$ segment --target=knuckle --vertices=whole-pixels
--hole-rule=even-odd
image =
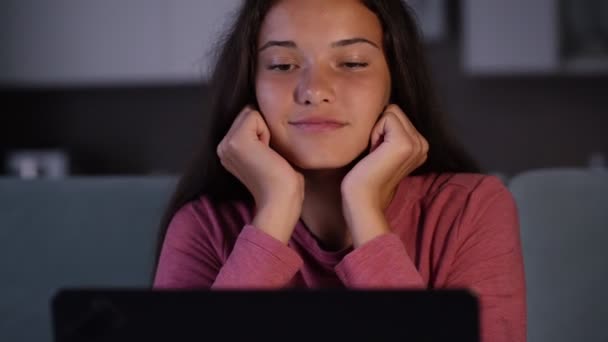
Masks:
[[[226,138],[218,145],[217,149],[217,153],[220,158],[227,158],[231,156],[238,155],[242,144],[238,140],[233,137],[229,137],[231,138]]]
[[[422,157],[420,158],[424,161],[423,162],[427,160],[428,158],[428,151],[424,151],[421,155]]]
[[[384,119],[385,119],[387,124],[389,125],[393,125],[397,120],[394,113],[392,112],[385,112],[384,115]]]
[[[399,107],[397,105],[393,104],[389,104],[386,108],[385,112],[397,112],[399,111]]]
[[[253,121],[254,118],[258,116],[261,116],[261,114],[257,111],[253,109],[250,109],[250,110],[244,113],[245,117],[245,121],[250,122],[248,121]]]
[[[397,151],[400,156],[406,158],[404,157],[408,157],[413,154],[414,149],[413,144],[409,141],[404,141],[403,143],[399,144],[398,145],[398,149]]]
[[[226,144],[226,151],[229,153],[234,153],[239,151],[241,147],[241,145],[238,141],[237,139],[231,139],[227,141],[226,140],[225,146]]]
[[[420,159],[417,165],[418,167],[424,164],[426,163],[424,162],[426,162],[428,158],[427,159],[427,155],[425,155],[421,158]]]
[[[423,152],[426,156],[428,154],[430,147],[427,141],[423,137]]]
[[[249,105],[248,105],[244,107],[239,114],[239,116],[244,117],[244,116],[248,116],[253,110],[253,108]]]
[[[420,133],[418,134],[423,147],[426,150],[428,150],[429,146],[427,139],[421,134]]]
[[[388,120],[392,123],[397,123],[398,121],[399,120],[397,116],[398,114],[392,111],[388,111],[383,115],[385,115],[387,120]]]

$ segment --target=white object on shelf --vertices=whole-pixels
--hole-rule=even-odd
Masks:
[[[605,170],[608,166],[606,162],[606,158],[603,154],[599,152],[595,152],[594,154],[593,152],[589,158],[588,164],[589,168],[594,169],[601,169]]]
[[[19,150],[10,152],[6,162],[9,174],[16,176],[23,179],[37,179],[41,178],[54,179],[58,179],[65,178],[69,173],[69,157],[63,150]]]

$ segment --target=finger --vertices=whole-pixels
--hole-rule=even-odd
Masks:
[[[404,142],[403,141],[404,138],[408,140],[411,144],[411,138],[403,125],[396,114],[392,112],[385,112],[382,127],[382,135],[383,141],[394,143]]]
[[[403,124],[408,134],[416,140],[415,148],[416,148],[415,156],[418,161],[418,165],[420,165],[426,160],[429,148],[428,142],[424,136],[417,130],[409,118],[402,112],[404,114],[398,116]]]
[[[384,142],[385,128],[387,117],[386,113],[382,113],[372,130],[370,137],[370,152],[374,151],[374,150]]]
[[[255,140],[265,142],[263,143],[268,144],[270,139],[270,133],[265,121],[261,114],[257,111],[252,109],[248,111],[243,111],[235,121],[231,134],[227,135],[232,139],[250,141],[250,142]]]
[[[424,137],[420,134],[404,112],[396,105],[390,105],[387,107],[387,111],[393,113],[403,126],[405,130],[408,135],[413,140],[415,151],[416,149],[417,154],[424,155],[428,152],[428,143]]]
[[[233,125],[236,126],[240,125],[247,117],[250,113],[255,111],[255,109],[250,105],[246,105],[241,111],[235,120]]]
[[[242,110],[237,116],[232,123],[228,131],[225,135],[222,140],[222,143],[233,140],[233,138],[236,134],[242,125],[242,123],[245,119],[248,112],[244,110]]]
[[[403,161],[408,161],[400,165],[402,170],[414,169],[421,165],[426,156],[421,153],[422,147],[419,137],[422,137],[415,131],[412,133],[407,132],[406,129],[405,122],[399,119],[400,117],[404,117],[404,115],[399,115],[392,112],[387,112],[387,125],[391,124],[398,128],[394,128],[392,132],[399,132],[398,134],[394,133],[392,136],[388,137],[388,141],[392,141],[395,149],[398,150]]]
[[[408,119],[406,114],[396,105],[393,104],[386,107],[385,113],[390,113],[394,115],[394,116],[403,127],[406,133],[411,136],[416,136],[417,132],[415,128],[409,119]]]
[[[241,123],[245,118],[251,109],[249,106],[245,106],[239,113],[233,121],[228,131],[224,136],[216,148],[216,152],[218,156],[222,156],[223,152],[225,149],[224,144],[225,146],[226,141],[231,140],[235,133],[241,125]]]
[[[217,146],[216,153],[221,159],[228,158],[230,153],[227,152],[227,149],[235,146],[241,145],[238,141],[245,141],[247,144],[247,140],[251,141],[255,139],[264,141],[258,136],[269,136],[269,133],[262,132],[258,135],[257,121],[259,120],[263,121],[259,112],[255,111],[252,106],[249,105],[244,107],[234,120],[229,130]],[[246,137],[250,133],[253,139]],[[249,125],[254,129],[248,129]],[[264,130],[261,126],[258,130]],[[253,131],[253,134],[248,132]]]
[[[270,140],[270,132],[265,120],[259,112],[254,111],[250,113],[255,123],[254,127],[257,138],[261,141],[268,147]]]

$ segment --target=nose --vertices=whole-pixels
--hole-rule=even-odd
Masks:
[[[333,88],[333,83],[328,71],[324,71],[317,67],[307,67],[301,74],[296,91],[295,98],[296,96],[296,102],[303,105],[318,105],[322,103],[332,103],[335,99],[335,92]]]

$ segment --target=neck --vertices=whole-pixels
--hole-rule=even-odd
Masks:
[[[302,208],[301,219],[311,232],[317,239],[323,248],[329,250],[339,250],[344,248],[351,244],[350,235],[343,215],[342,208],[341,193],[340,189],[341,183],[349,168],[344,169],[328,170],[301,171],[305,178],[305,195]]]

